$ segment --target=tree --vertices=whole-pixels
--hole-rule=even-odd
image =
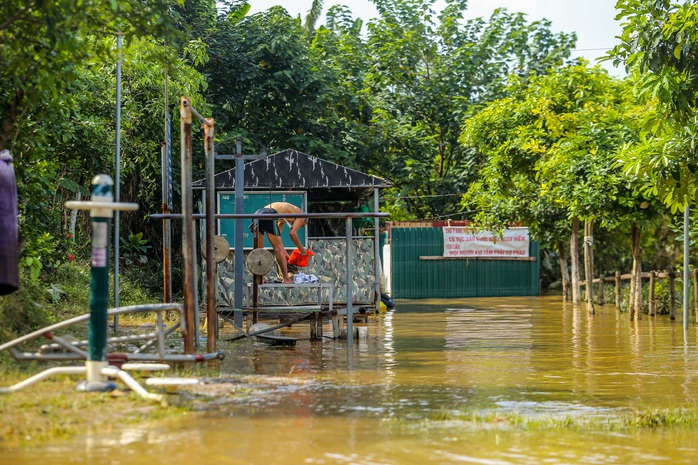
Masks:
[[[465,203],[479,208],[478,220],[489,227],[504,227],[510,221],[519,221],[525,224],[546,244],[563,252],[558,234],[571,222],[574,226],[578,219],[596,222],[608,230],[640,222],[644,198],[640,195],[637,180],[617,169],[615,155],[621,144],[637,139],[636,121],[642,108],[636,107],[626,84],[610,77],[600,68],[588,68],[584,62],[544,76],[533,77],[527,81],[520,78],[514,79],[508,90],[509,97],[492,102],[464,125],[462,143],[475,147],[486,160],[479,179],[464,198]],[[571,243],[573,287],[573,299],[577,304],[579,295],[573,278],[577,275],[574,249],[577,243],[573,226]]]
[[[80,65],[100,58],[107,62],[114,61],[114,50],[103,42],[89,39],[96,34],[112,36],[118,32],[124,33],[127,41],[134,37],[155,34],[163,38],[176,37],[177,30],[170,14],[171,1],[159,0],[144,2],[133,0],[105,2],[94,0],[79,2],[68,0],[59,0],[48,2],[25,2],[17,0],[10,0],[0,3],[0,17],[4,18],[0,28],[0,83],[0,111],[5,117],[0,139],[0,149],[12,148],[12,140],[18,137],[18,124],[35,107],[39,106],[56,97],[72,82],[78,78]]]
[[[365,169],[372,167],[380,175],[395,181],[391,210],[397,217],[427,218],[461,215],[458,198],[477,177],[478,162],[475,152],[458,142],[462,122],[478,105],[503,95],[507,76],[512,73],[526,79],[562,64],[575,40],[573,34],[552,34],[547,21],[528,23],[522,13],[512,14],[498,9],[487,22],[481,19],[465,21],[463,15],[468,4],[465,0],[451,1],[437,17],[432,8],[434,0],[380,0],[375,2],[381,18],[369,22],[368,44],[371,61],[366,90],[371,97],[372,115],[369,137],[372,142],[365,156],[359,157]]]
[[[698,46],[698,30],[695,26],[698,16],[698,6],[695,2],[675,3],[668,0],[661,0],[649,2],[641,0],[618,0],[616,7],[619,11],[618,17],[624,20],[621,41],[608,55],[616,64],[624,62],[628,69],[636,73],[638,95],[646,101],[658,104],[658,112],[647,114],[640,142],[626,146],[622,159],[627,172],[643,178],[648,195],[657,195],[675,212],[695,202],[698,194],[698,154],[695,130],[698,101],[698,80],[695,73],[698,68],[698,55],[694,52]]]
[[[159,178],[159,143],[163,138],[163,68],[162,63],[170,64],[171,92],[196,94],[204,81],[180,51],[169,47],[167,55],[163,52],[161,39],[184,41],[178,13],[170,11],[170,2],[86,2],[79,8],[72,2],[39,2],[25,7],[5,2],[0,8],[10,18],[0,28],[0,41],[5,44],[12,39],[12,46],[0,46],[0,52],[5,64],[0,71],[0,103],[6,116],[3,136],[4,144],[14,155],[20,201],[20,232],[22,257],[41,264],[45,273],[65,259],[65,252],[72,242],[66,238],[69,227],[68,213],[64,206],[65,201],[89,193],[89,180],[99,172],[112,173],[114,168],[115,112],[115,73],[116,51],[114,33],[120,30],[126,38],[123,49],[123,114],[122,135],[124,200],[138,202],[146,211],[151,204],[159,212],[159,196],[154,196]],[[151,238],[158,225],[147,225],[143,216],[126,216],[127,228],[142,230]],[[90,242],[77,241],[78,248]],[[160,33],[153,41],[149,35]]]

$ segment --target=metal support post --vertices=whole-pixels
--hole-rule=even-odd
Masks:
[[[235,255],[234,259],[235,275],[234,310],[234,320],[235,324],[241,327],[243,322],[243,314],[242,310],[243,302],[243,269],[244,265],[243,222],[243,218],[235,218],[235,232],[234,245]],[[236,140],[235,173],[235,213],[239,215],[244,214],[244,159],[242,153],[242,139],[239,135]]]
[[[352,239],[352,218],[348,217],[346,220],[346,258],[347,280],[347,344],[350,349],[353,344],[353,311],[352,307],[353,295],[353,262]]]

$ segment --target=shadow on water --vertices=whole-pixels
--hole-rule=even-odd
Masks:
[[[614,428],[613,419],[637,409],[694,407],[698,393],[696,329],[684,335],[681,322],[659,316],[632,323],[612,306],[598,307],[596,316],[561,303],[559,297],[398,301],[396,310],[372,317],[366,325],[369,337],[358,339],[349,355],[345,341],[326,340],[312,343],[307,340],[307,325],[297,325],[282,334],[301,337],[294,348],[277,348],[246,340],[227,347],[227,357],[220,365],[220,373],[191,393],[197,411],[164,425],[129,428],[110,435],[93,434],[64,443],[1,452],[0,463],[19,465],[34,463],[167,464],[426,464],[567,464],[696,463],[698,431],[679,428],[658,430]]]

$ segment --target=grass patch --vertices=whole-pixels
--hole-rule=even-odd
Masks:
[[[525,431],[539,431],[564,429],[585,432],[604,431],[627,432],[652,429],[698,429],[698,407],[690,408],[645,409],[611,415],[607,412],[600,414],[559,415],[553,416],[549,415],[523,414],[516,412],[476,411],[449,412],[441,411],[428,418],[414,419],[400,419],[392,418],[387,420],[395,429],[424,431],[443,428],[459,428],[467,430],[487,430],[491,429]]]
[[[14,393],[0,395],[0,409],[2,416],[0,422],[0,447],[9,448],[32,444],[38,444],[59,439],[64,439],[91,431],[110,432],[128,425],[146,422],[154,422],[170,417],[178,416],[190,409],[188,405],[163,405],[141,398],[135,394],[117,390],[107,393],[92,393],[76,392],[75,387],[80,380],[78,376],[56,376]],[[2,374],[2,385],[11,385],[27,378],[27,372],[4,370]],[[30,373],[38,373],[41,369],[37,368]]]

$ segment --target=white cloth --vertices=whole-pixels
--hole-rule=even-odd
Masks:
[[[319,281],[318,277],[314,275],[310,274],[300,273],[296,273],[294,276],[294,283],[300,284],[305,283],[314,283]]]

